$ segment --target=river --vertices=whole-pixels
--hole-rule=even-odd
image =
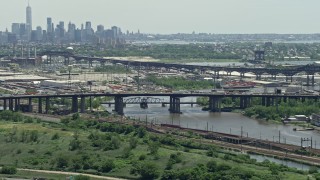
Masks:
[[[229,133],[237,135],[241,135],[241,126],[243,129],[243,136],[247,136],[255,138],[260,138],[264,140],[274,141],[279,142],[279,130],[280,132],[280,142],[297,145],[301,145],[301,138],[313,138],[313,147],[320,148],[320,133],[316,131],[293,131],[294,125],[286,125],[269,123],[263,120],[257,120],[249,118],[239,113],[228,112],[212,113],[204,111],[198,106],[191,107],[191,105],[181,105],[181,110],[182,114],[169,114],[168,107],[161,107],[161,104],[149,104],[147,109],[141,109],[138,104],[128,104],[124,110],[124,115],[143,121],[154,122],[158,124],[165,123],[179,125],[183,127],[205,130],[220,132],[225,133]],[[180,102],[185,102],[196,101],[196,97],[191,97],[187,98],[182,98]],[[307,141],[302,145],[307,147],[312,144]],[[108,111],[110,111],[114,108],[105,106]],[[169,98],[164,98],[164,101],[168,102]]]

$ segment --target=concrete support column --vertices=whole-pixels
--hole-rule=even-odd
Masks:
[[[93,66],[93,64],[92,60],[89,60],[89,68]]]
[[[308,74],[307,77],[307,86],[310,86],[310,78]]]
[[[209,99],[209,110],[212,112],[221,112],[221,98],[219,97],[210,96]]]
[[[271,104],[271,98],[270,97],[266,97],[267,102],[266,100],[266,105],[268,108]]]
[[[262,106],[266,106],[266,97],[261,97],[261,104]]]
[[[287,97],[283,97],[283,102],[286,103],[287,101]]]
[[[80,101],[81,105],[80,110],[81,113],[85,113],[85,98],[83,95],[81,98],[81,103]]]
[[[246,101],[245,108],[247,108],[251,106],[251,98],[250,97],[246,97]]]
[[[13,109],[13,99],[11,97],[9,100],[9,110],[12,111],[13,111],[14,107]]]
[[[291,76],[291,82],[293,82],[293,76]]]
[[[172,113],[181,113],[180,108],[180,98],[176,97],[170,96],[170,105],[169,112]]]
[[[20,111],[20,102],[19,104],[20,100],[21,99],[16,98],[15,100],[15,104],[14,108],[16,108],[13,110],[17,111]]]
[[[42,98],[39,98],[38,101],[38,112],[41,113],[43,112],[42,107]]]
[[[240,97],[240,109],[244,109],[244,97]]]
[[[45,108],[46,111],[45,112],[47,115],[49,113],[50,105],[50,98],[48,97],[46,97],[46,101]]]
[[[72,99],[72,113],[77,113],[78,111],[78,97],[77,96],[73,96]]]
[[[313,87],[315,84],[315,79],[313,74],[312,76],[311,83]]]
[[[180,98],[175,98],[175,113],[181,113],[180,108]]]
[[[244,109],[249,107],[250,105],[250,98],[248,97],[240,97],[240,109]]]
[[[169,107],[169,111],[170,113],[173,108],[173,99],[170,95],[170,99],[169,97],[170,101]]]
[[[52,55],[49,55],[49,60],[48,64],[52,64]]]
[[[3,110],[7,110],[7,99],[3,99]]]
[[[123,97],[119,96],[116,96],[115,99],[115,112],[120,115],[124,115],[123,109],[124,107],[123,101]]]
[[[32,107],[32,99],[33,98],[29,97],[28,102],[28,112],[32,112],[33,108]]]

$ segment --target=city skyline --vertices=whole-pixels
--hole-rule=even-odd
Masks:
[[[153,33],[168,34],[181,32],[182,33],[188,33],[195,32],[231,34],[270,33],[316,33],[320,32],[320,24],[315,23],[313,19],[320,16],[320,12],[316,9],[320,3],[315,0],[310,0],[306,3],[298,0],[264,0],[260,1],[250,0],[243,0],[240,2],[235,0],[215,1],[210,0],[192,1],[187,1],[177,0],[173,2],[168,0],[158,1],[138,0],[133,2],[125,0],[114,1],[108,0],[81,1],[71,0],[66,1],[58,0],[54,1],[46,0],[39,1],[33,0],[29,4],[32,7],[33,19],[32,25],[34,30],[36,26],[46,27],[46,17],[52,17],[52,21],[56,24],[63,20],[66,23],[71,22],[79,26],[87,21],[91,21],[94,29],[100,24],[107,26],[115,25],[123,28],[123,30],[128,30],[136,32]],[[25,22],[26,16],[24,12],[29,2],[18,0],[4,0],[3,4],[0,8],[0,31],[10,30],[11,24]]]

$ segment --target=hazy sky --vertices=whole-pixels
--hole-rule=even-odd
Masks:
[[[190,33],[193,31],[197,32],[216,33],[316,33],[320,32],[320,0],[30,0],[33,16],[33,28],[40,24],[46,30],[46,17],[52,17],[55,24],[61,21],[65,21],[65,25],[70,21],[79,26],[86,21],[91,21],[95,30],[97,24],[103,24],[106,28],[115,25],[121,27],[123,31],[129,30],[135,32],[139,29],[145,33],[160,33],[164,34],[181,32]],[[25,22],[27,0],[1,0],[0,13],[0,31],[4,31],[7,27],[11,32],[11,22]]]

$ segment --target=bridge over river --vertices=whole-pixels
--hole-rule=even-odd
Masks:
[[[158,102],[159,98],[165,97],[169,98],[169,113],[181,113],[180,109],[180,105],[185,103],[180,101],[181,98],[188,97],[208,97],[209,105],[208,110],[212,112],[221,112],[221,103],[224,98],[232,98],[234,102],[235,100],[239,100],[240,104],[239,109],[244,109],[251,106],[252,98],[256,98],[260,99],[260,104],[264,106],[273,106],[277,104],[281,101],[285,102],[290,99],[293,99],[303,101],[307,99],[318,101],[320,97],[319,95],[309,94],[311,95],[289,94],[231,94],[209,93],[139,93],[77,93],[73,94],[45,95],[22,95],[0,96],[0,102],[2,101],[4,109],[15,111],[20,111],[33,112],[33,103],[36,102],[37,107],[37,113],[48,113],[50,109],[50,100],[53,100],[55,98],[68,98],[72,99],[71,110],[72,114],[80,111],[83,114],[86,110],[85,102],[87,98],[91,99],[95,97],[114,97],[114,112],[120,115],[125,115],[123,110],[125,106],[124,98],[135,98],[146,99],[142,101],[136,101],[137,104],[145,103],[146,106],[149,103],[154,103]],[[156,99],[154,102],[146,100],[151,97]],[[22,100],[25,100],[23,101],[28,103],[23,105]],[[133,103],[135,101],[130,101]]]

